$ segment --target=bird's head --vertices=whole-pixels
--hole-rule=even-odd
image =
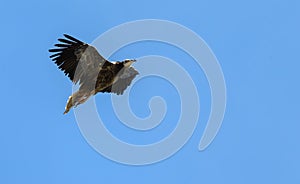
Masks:
[[[125,61],[124,59],[123,65],[124,63],[124,67],[130,67],[132,63],[133,65],[133,63],[137,61],[134,59],[126,59]]]

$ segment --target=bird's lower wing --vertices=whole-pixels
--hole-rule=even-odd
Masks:
[[[102,90],[99,92],[106,92],[110,93],[111,92],[116,94],[119,95],[123,94],[125,90],[131,83],[134,78],[139,74],[133,67],[128,67],[130,68],[123,69],[125,70],[118,73],[116,81],[113,84]]]

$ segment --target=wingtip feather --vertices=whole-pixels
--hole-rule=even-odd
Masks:
[[[66,38],[73,41],[77,43],[83,43],[83,42],[67,34],[63,34]]]

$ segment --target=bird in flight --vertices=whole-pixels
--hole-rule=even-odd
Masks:
[[[61,70],[69,77],[71,81],[75,84],[79,82],[79,90],[71,95],[68,99],[65,109],[64,114],[68,113],[71,108],[83,103],[91,96],[101,92],[114,93],[120,96],[131,83],[135,76],[140,74],[130,65],[137,61],[134,59],[127,59],[123,61],[111,62],[107,60],[97,52],[96,48],[73,37],[64,33],[64,38],[57,39],[60,43],[53,45],[57,48],[49,49],[49,52],[53,53],[50,57],[58,67]]]

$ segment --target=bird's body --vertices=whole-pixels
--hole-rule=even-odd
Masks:
[[[90,96],[94,95],[99,92],[103,92],[114,93],[118,95],[123,94],[124,90],[127,88],[138,73],[134,68],[130,66],[130,65],[137,60],[125,60],[121,62],[111,62],[103,58],[97,51],[94,47],[80,41],[70,36],[65,34],[66,39],[57,39],[62,43],[54,45],[59,48],[54,49],[50,49],[49,52],[56,52],[52,55],[50,57],[66,75],[70,78],[72,82],[77,83],[79,82],[80,87],[78,91],[71,95],[68,100],[64,113],[66,113],[74,106],[84,103]]]

